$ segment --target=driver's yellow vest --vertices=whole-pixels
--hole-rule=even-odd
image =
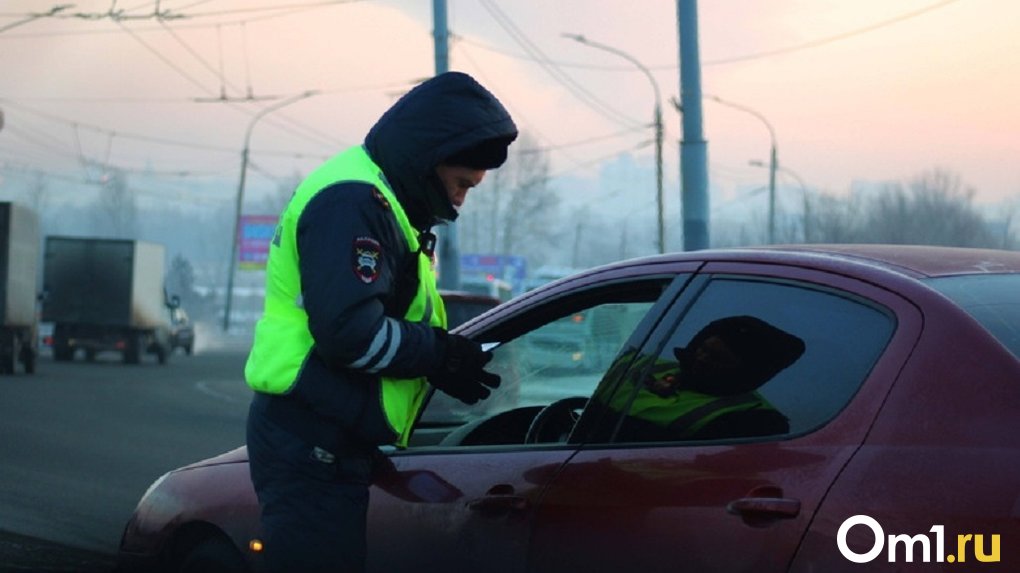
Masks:
[[[613,409],[664,427],[672,426],[683,430],[683,435],[691,436],[724,414],[753,410],[776,410],[758,392],[750,392],[734,395],[719,396],[684,390],[663,396],[641,387],[635,391],[633,382],[625,382],[612,397],[609,404]],[[637,373],[648,367],[647,376],[658,379],[681,375],[678,362],[650,356],[639,356],[632,367]],[[627,362],[617,360],[623,364]]]
[[[418,235],[379,169],[362,146],[355,146],[333,157],[309,175],[298,187],[280,218],[271,244],[267,263],[264,313],[256,325],[254,343],[245,368],[246,381],[253,390],[270,394],[286,394],[292,390],[314,342],[308,326],[308,317],[302,305],[300,272],[296,238],[297,223],[306,206],[321,190],[340,182],[362,182],[374,186],[386,199],[412,253],[418,253],[418,289],[403,319],[414,322],[426,322],[431,326],[446,328],[446,312],[438,292],[430,258],[419,250]],[[406,446],[412,424],[424,397],[426,386],[425,378],[399,379],[383,377],[380,384],[380,403],[390,427],[397,436],[396,445]]]

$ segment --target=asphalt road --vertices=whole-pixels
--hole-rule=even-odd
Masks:
[[[238,339],[214,346],[205,344],[189,357],[177,352],[161,367],[151,355],[139,365],[123,365],[116,354],[100,355],[95,362],[58,363],[42,355],[34,375],[0,376],[0,571],[106,571],[111,567],[122,529],[139,498],[154,480],[170,469],[232,449],[244,442],[244,423],[250,394],[242,379],[246,340]]]

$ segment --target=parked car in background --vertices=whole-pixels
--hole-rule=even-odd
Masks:
[[[492,367],[504,380],[491,399],[444,423],[424,423],[437,402],[433,393],[405,450],[387,448],[372,488],[368,520],[368,571],[594,572],[815,571],[921,571],[955,562],[954,569],[999,570],[1020,563],[1017,505],[1020,459],[1020,252],[929,247],[811,246],[689,252],[634,260],[586,271],[522,295],[462,327],[459,332],[495,349]],[[120,564],[150,570],[160,563],[185,572],[203,565],[231,571],[261,571],[258,509],[243,448],[166,473],[143,495],[123,534]],[[609,308],[623,317],[615,331],[587,330],[609,356],[604,366],[590,369],[547,368],[531,356],[531,339],[575,315]]]
[[[441,293],[446,311],[449,329],[454,329],[500,304],[500,300],[490,295],[461,291],[442,291]]]
[[[513,297],[513,292],[512,285],[508,282],[490,275],[483,276],[472,276],[462,277],[461,282],[461,291],[474,294],[493,297],[501,302],[505,302]]]

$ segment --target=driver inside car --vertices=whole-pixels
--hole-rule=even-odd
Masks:
[[[703,327],[687,345],[673,348],[673,360],[659,358],[648,368],[649,356],[639,358],[633,367],[635,371],[648,370],[636,391],[617,391],[609,407],[617,411],[627,410],[628,415],[618,440],[666,441],[677,440],[702,440],[782,434],[789,431],[789,420],[756,390],[799,359],[805,349],[803,340],[760,319],[749,316],[733,316],[716,320]]]

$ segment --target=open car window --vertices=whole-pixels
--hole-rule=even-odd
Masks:
[[[565,442],[574,422],[620,352],[648,318],[651,310],[675,277],[664,276],[638,281],[623,281],[586,289],[557,298],[495,327],[500,342],[487,369],[501,376],[501,384],[488,399],[470,407],[437,391],[433,393],[424,408],[410,442],[411,447],[431,446],[450,447]],[[555,403],[560,411],[555,419],[541,427],[533,427],[540,414]],[[484,332],[480,339],[487,340]]]

